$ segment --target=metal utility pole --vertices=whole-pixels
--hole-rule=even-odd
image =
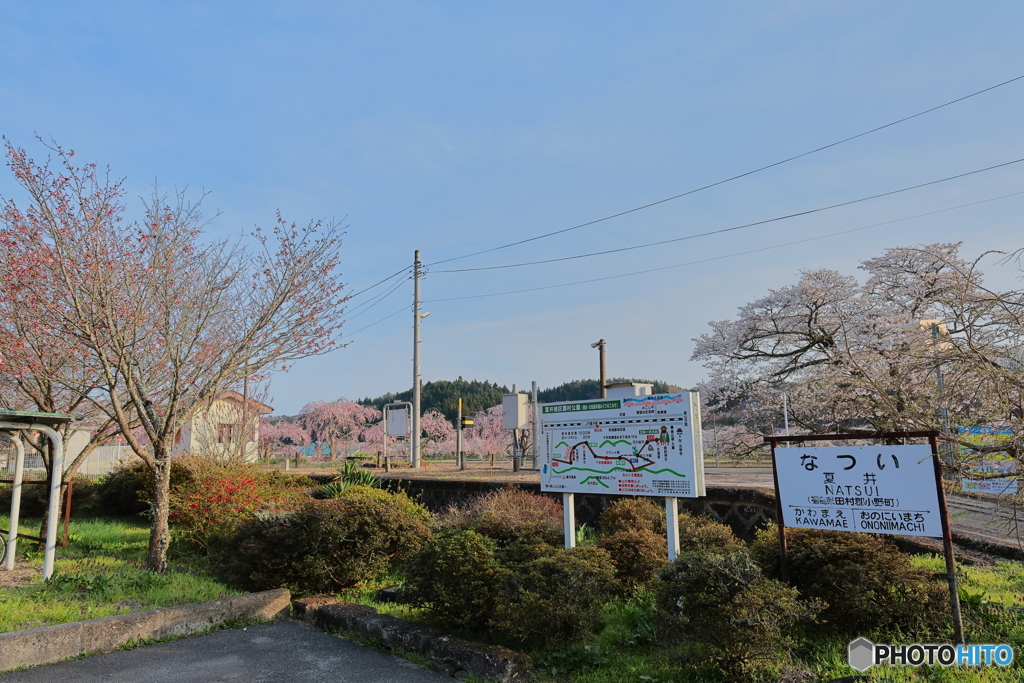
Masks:
[[[414,305],[413,310],[414,316],[413,393],[411,422],[410,459],[412,468],[420,468],[420,419],[421,397],[420,374],[420,325],[421,321],[420,308],[420,280],[421,270],[420,251],[415,249],[414,260]]]
[[[600,376],[600,394],[601,398],[607,398],[607,385],[605,349],[606,343],[604,339],[601,339],[597,342],[591,344],[592,348],[599,348]]]

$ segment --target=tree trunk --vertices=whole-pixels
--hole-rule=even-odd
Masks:
[[[150,514],[151,530],[147,561],[147,568],[157,573],[165,573],[167,569],[167,552],[170,541],[169,524],[169,497],[171,465],[168,454],[160,452],[164,449],[155,449],[154,456],[156,461],[153,470],[153,478],[154,490]]]

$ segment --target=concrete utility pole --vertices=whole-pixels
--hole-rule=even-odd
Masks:
[[[410,459],[412,468],[420,468],[420,411],[421,403],[420,368],[420,325],[421,321],[420,308],[420,280],[421,270],[420,251],[416,249],[414,257],[414,305],[413,309],[414,317],[413,393],[411,422]]]
[[[541,436],[540,425],[540,411],[538,399],[538,385],[536,381],[532,381],[531,402],[532,442],[533,468],[538,468],[539,456],[539,445]]]
[[[606,366],[605,349],[606,343],[604,339],[601,339],[597,342],[591,344],[592,348],[599,348],[600,376],[600,394],[601,398],[607,398],[607,386]]]

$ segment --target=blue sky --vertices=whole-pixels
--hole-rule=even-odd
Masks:
[[[77,150],[81,159],[108,165],[139,196],[153,183],[209,191],[212,237],[239,235],[272,222],[277,208],[290,220],[348,217],[342,277],[353,293],[408,265],[419,248],[427,264],[567,227],[689,190],[806,151],[1024,74],[1024,3],[885,2],[531,3],[319,2],[97,2],[6,3],[0,16],[0,133],[31,150],[36,132]],[[689,359],[693,337],[767,290],[794,282],[800,270],[827,267],[854,274],[858,262],[893,246],[963,239],[965,254],[1021,247],[1022,196],[756,254],[734,254],[1024,191],[1024,164],[819,214],[665,246],[559,263],[472,273],[441,273],[447,266],[476,267],[545,259],[685,236],[880,193],[1024,157],[1024,80],[906,123],[752,176],[620,218],[531,243],[432,267],[424,282],[423,379],[464,377],[544,387],[596,374],[597,358],[589,343],[606,338],[610,374],[658,378],[689,387],[704,375]],[[300,363],[272,380],[273,404],[286,414],[315,399],[354,398],[405,389],[411,384],[411,313],[404,312],[356,333],[411,302],[411,283],[405,282],[388,298],[347,322],[346,347]],[[434,300],[551,285],[723,256],[728,258],[649,274],[513,295],[453,301]],[[1013,284],[1015,272],[992,265],[992,281]],[[0,194],[18,196],[5,176]]]

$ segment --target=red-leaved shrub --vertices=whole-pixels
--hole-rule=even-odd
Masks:
[[[273,507],[277,499],[274,490],[261,476],[257,468],[247,465],[209,463],[194,471],[192,477],[172,490],[170,502],[170,520],[183,537],[203,548],[207,548],[216,539],[232,533],[239,522],[251,518],[259,511]]]

